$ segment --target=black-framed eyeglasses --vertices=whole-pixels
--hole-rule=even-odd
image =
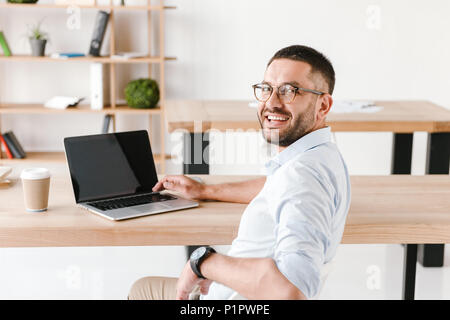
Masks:
[[[291,103],[299,92],[307,92],[312,93],[318,95],[322,95],[326,93],[320,91],[298,87],[291,84],[284,84],[276,88],[277,94],[279,98],[282,103]],[[274,89],[270,84],[266,83],[260,83],[252,86],[254,90],[254,94],[256,99],[261,102],[265,102],[269,100],[274,90]]]

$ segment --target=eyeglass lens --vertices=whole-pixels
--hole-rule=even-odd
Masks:
[[[262,84],[260,85],[256,85],[254,88],[254,93],[257,100],[262,102],[266,102],[270,97],[272,93],[273,89],[270,85]],[[292,86],[288,85],[283,85],[278,88],[278,95],[280,99],[283,103],[287,103],[291,102],[294,98],[296,93],[295,89]]]

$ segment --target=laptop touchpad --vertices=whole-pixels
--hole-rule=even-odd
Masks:
[[[166,210],[171,207],[160,203],[153,203],[151,204],[147,204],[131,207],[127,208],[139,213],[140,213],[156,211],[162,210]]]

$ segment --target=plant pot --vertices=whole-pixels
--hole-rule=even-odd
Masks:
[[[34,56],[44,56],[45,54],[45,48],[47,40],[35,39],[30,39],[30,44],[33,57]]]

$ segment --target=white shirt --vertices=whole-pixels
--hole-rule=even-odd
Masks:
[[[304,136],[278,154],[266,164],[267,178],[263,188],[247,207],[242,216],[237,237],[233,242],[228,255],[235,257],[269,257],[274,259],[280,272],[304,294],[309,298],[317,294],[320,284],[320,271],[323,265],[332,259],[341,240],[350,203],[350,182],[348,172],[343,159],[335,144],[331,140],[330,128],[326,127],[312,132]],[[227,299],[238,294],[233,290],[215,282],[210,287],[208,295],[202,296],[201,299]]]

